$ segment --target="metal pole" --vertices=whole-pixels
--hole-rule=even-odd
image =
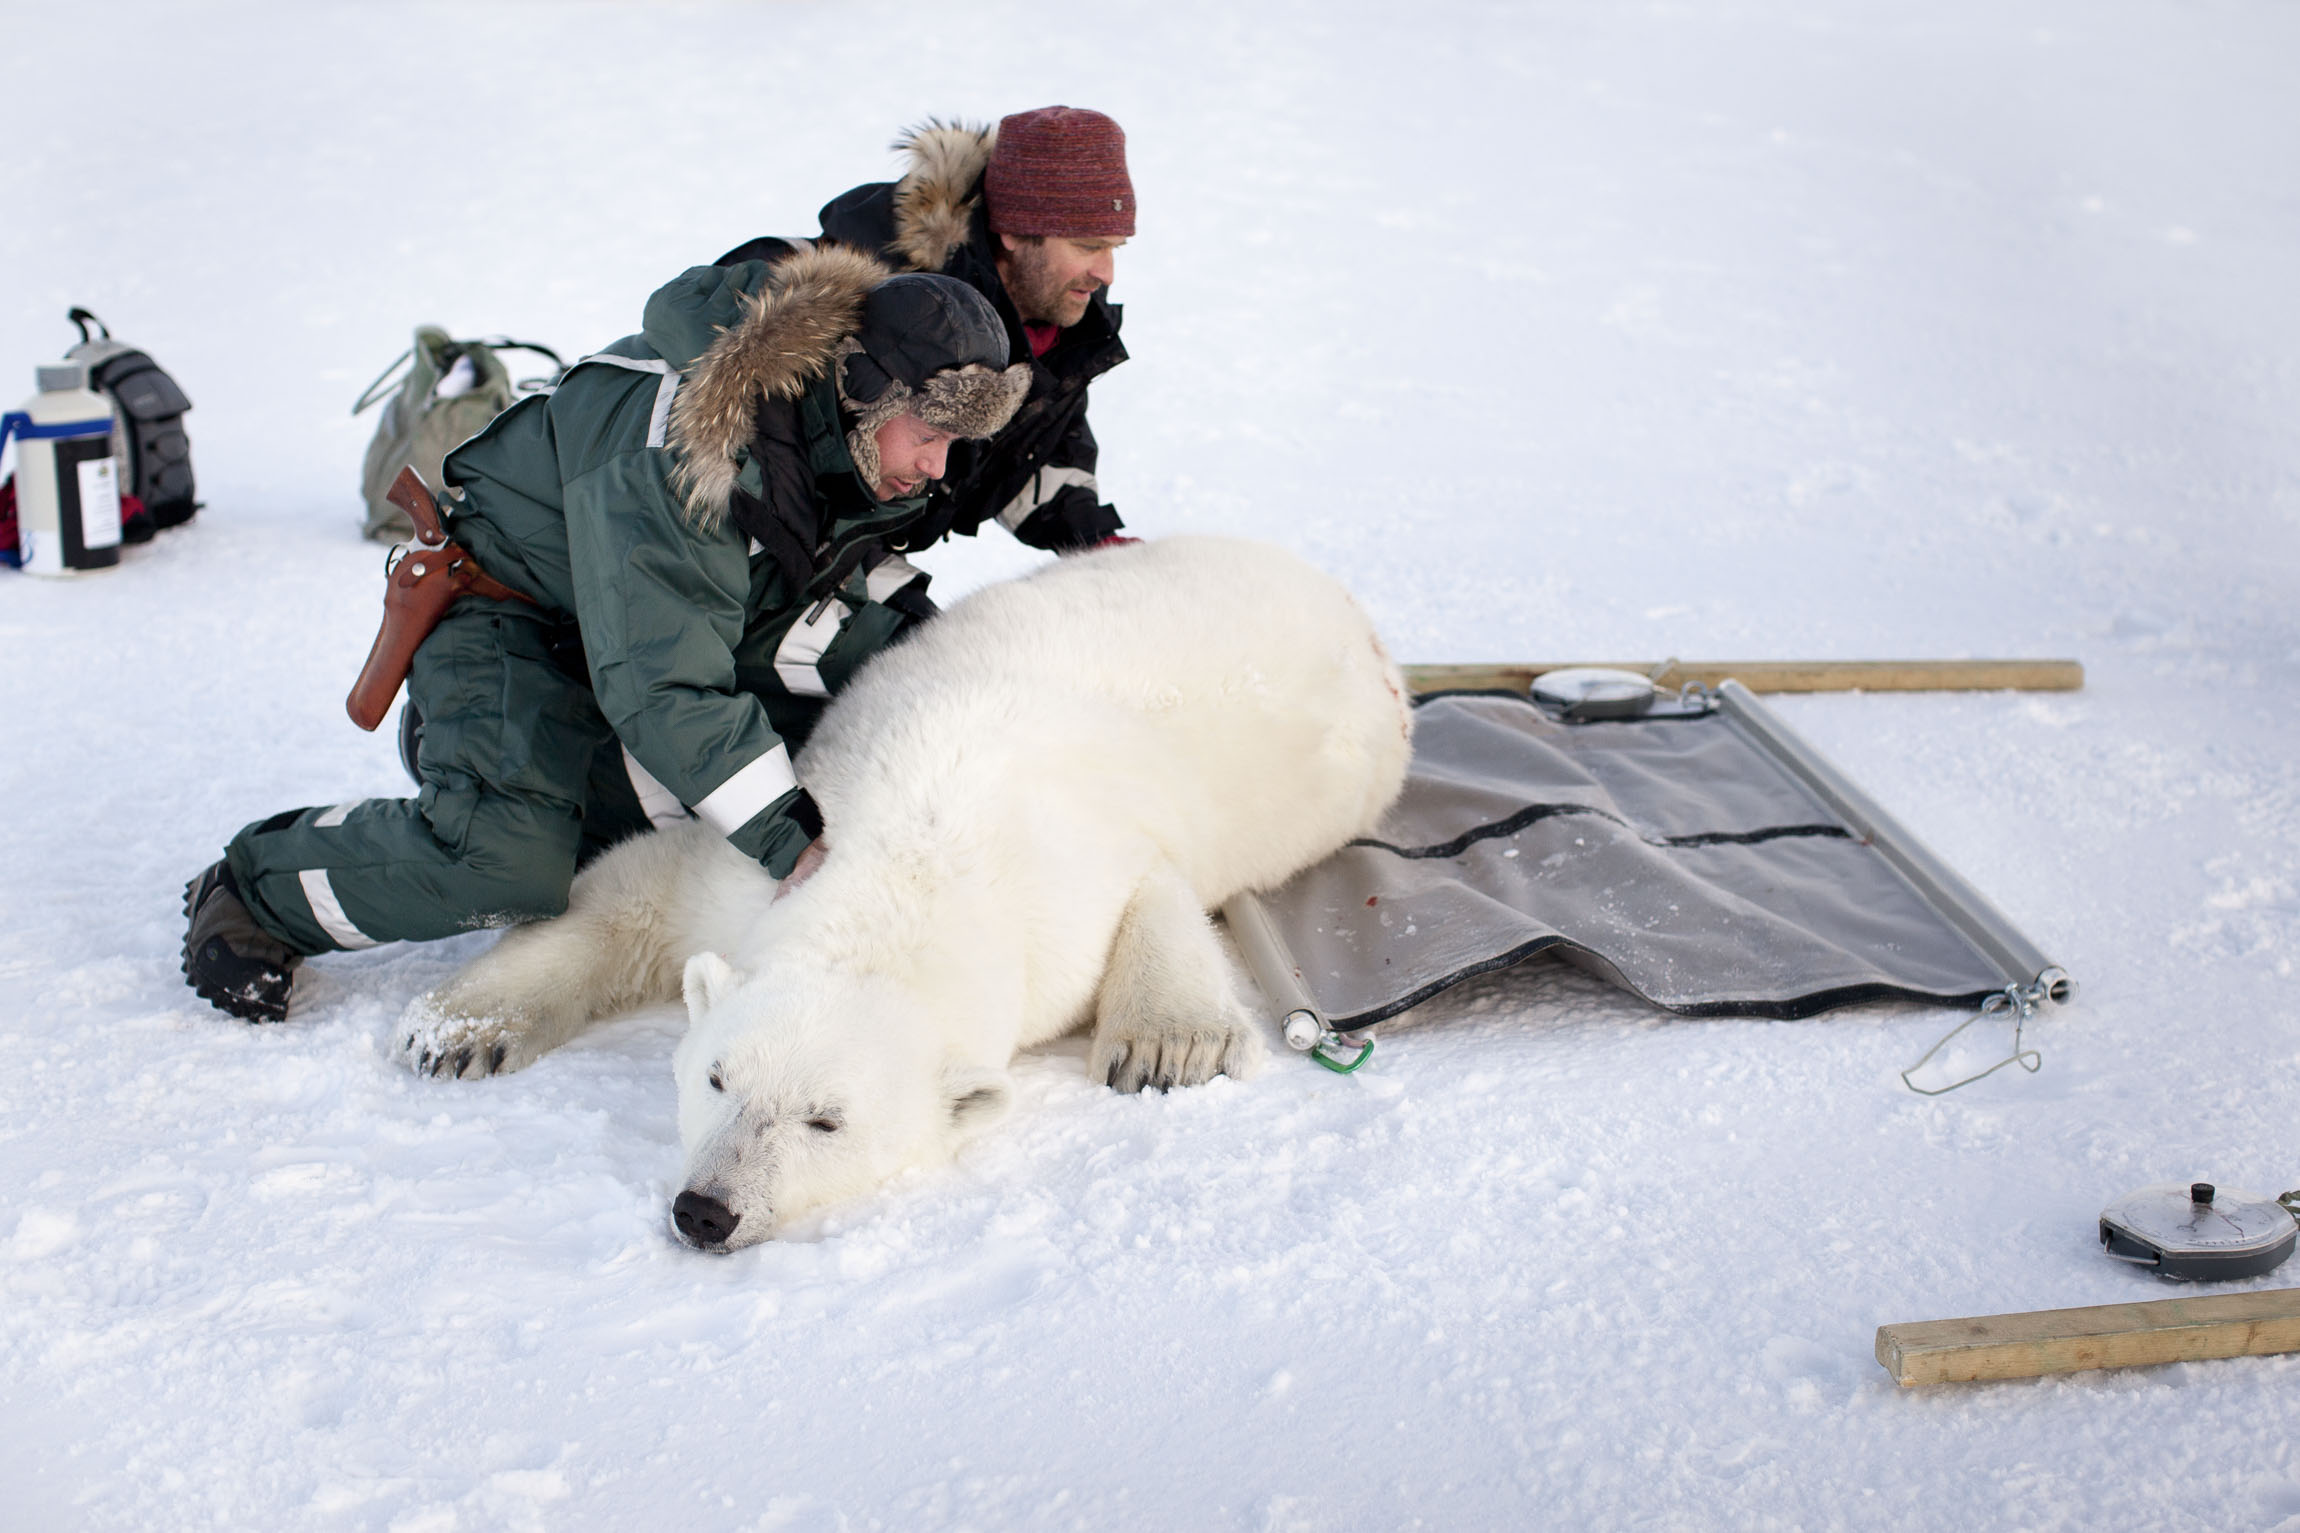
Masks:
[[[1224,905],[1221,913],[1255,981],[1280,1011],[1285,1039],[1289,1046],[1300,1051],[1312,1050],[1329,1031],[1328,1022],[1309,993],[1299,970],[1256,895],[1243,891]]]
[[[2043,993],[2055,1002],[2071,1000],[2076,987],[1982,894],[1771,713],[1742,684],[1728,679],[1715,692],[1722,712],[1846,822],[1847,826],[1882,853],[1890,864],[1985,957],[1998,966],[2008,984],[2032,985],[2054,972]]]

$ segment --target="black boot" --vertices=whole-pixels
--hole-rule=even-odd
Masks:
[[[302,958],[259,926],[242,901],[227,862],[218,861],[186,886],[185,910],[189,921],[182,966],[188,984],[200,997],[225,1012],[250,1022],[276,1022],[286,1019],[293,971]]]

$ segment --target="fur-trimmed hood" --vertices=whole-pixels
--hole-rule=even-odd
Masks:
[[[964,438],[989,438],[1009,422],[1029,391],[1032,374],[1028,363],[1009,364],[1011,349],[1004,323],[990,301],[966,283],[938,273],[903,272],[874,288],[865,303],[859,335],[841,344],[837,380],[840,403],[855,419],[845,439],[857,473],[866,486],[880,481],[881,463],[874,431],[898,414],[911,413],[928,425]]]
[[[996,127],[932,118],[900,134],[891,147],[908,158],[909,166],[895,185],[892,197],[894,237],[889,248],[899,254],[913,271],[943,271],[953,251],[971,239],[975,214],[981,199],[981,182],[996,140]]]
[[[714,530],[728,514],[738,469],[737,456],[751,442],[758,407],[768,399],[797,397],[825,373],[838,353],[838,343],[858,328],[868,292],[893,274],[879,259],[850,249],[824,243],[763,270],[755,292],[740,286],[746,268],[697,267],[655,294],[648,304],[643,333],[650,346],[685,377],[670,408],[666,442],[675,460],[673,488],[700,529]]]

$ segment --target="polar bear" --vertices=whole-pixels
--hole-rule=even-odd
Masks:
[[[1366,617],[1341,586],[1282,549],[1230,538],[1180,537],[1086,553],[974,594],[868,664],[824,714],[796,767],[822,812],[827,858],[781,899],[769,874],[697,822],[625,841],[577,878],[565,916],[515,929],[446,985],[412,1004],[399,1043],[411,1067],[455,1076],[518,1069],[602,1016],[684,995],[691,1024],[673,1056],[686,1167],[673,1225],[688,1243],[719,1252],[758,1242],[795,1217],[947,1157],[1006,1110],[1011,1056],[1092,1020],[1089,1071],[1122,1092],[1248,1073],[1264,1051],[1205,912],[1243,890],[1271,887],[1370,828],[1403,786],[1412,717],[1402,678]]]

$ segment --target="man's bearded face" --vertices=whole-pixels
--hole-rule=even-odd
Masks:
[[[1124,239],[1072,239],[1051,235],[1035,241],[1001,234],[998,264],[1003,283],[1020,316],[1028,323],[1072,326],[1082,318],[1093,295],[1114,280],[1114,253]]]

